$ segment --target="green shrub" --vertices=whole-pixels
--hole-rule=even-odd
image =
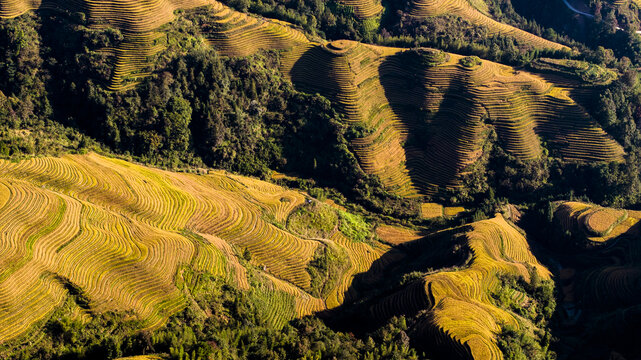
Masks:
[[[367,223],[365,219],[361,215],[353,214],[348,213],[343,211],[338,211],[339,217],[340,218],[339,229],[344,235],[354,241],[358,242],[362,242],[367,240],[372,237],[372,228],[371,224]]]
[[[310,275],[311,279],[310,285],[311,289],[311,294],[318,297],[326,297],[331,289],[335,288],[341,277],[342,272],[349,266],[349,260],[346,254],[339,249],[331,245],[322,244],[316,251],[315,255],[308,265],[307,270]]]
[[[290,231],[308,238],[327,238],[335,229],[338,222],[338,216],[336,210],[329,206],[320,202],[311,200],[307,200],[308,202],[297,209],[290,215],[287,221],[287,225]]]
[[[459,60],[460,64],[464,66],[464,67],[471,68],[478,65],[481,65],[482,63],[481,59],[477,56],[466,56],[468,57],[464,57]]]

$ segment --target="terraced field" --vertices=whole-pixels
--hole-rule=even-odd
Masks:
[[[641,218],[641,212],[608,208],[601,207],[585,203],[575,202],[567,202],[559,204],[555,211],[555,219],[562,229],[586,238],[589,241],[595,243],[603,243],[608,241],[628,232],[634,226],[638,223]]]
[[[369,18],[378,15],[382,12],[384,8],[381,4],[380,0],[340,0],[339,2],[345,5],[353,8],[354,14],[357,18],[364,19]]]
[[[489,16],[486,9],[487,5],[483,6],[474,6],[467,0],[412,0],[410,6],[410,13],[415,16],[424,17],[430,17],[444,15],[455,15],[467,20],[475,25],[487,27],[491,33],[505,35],[513,37],[521,43],[530,45],[534,48],[556,50],[570,50],[565,46],[545,39],[509,25],[496,21]]]
[[[286,22],[258,17],[235,11],[215,1],[212,6],[201,10],[209,15],[212,20],[211,28],[203,29],[212,45],[222,52],[229,56],[243,56],[252,54],[261,49],[272,50],[279,50],[288,49],[298,45],[309,43],[307,38],[301,31],[294,29],[292,25]]]
[[[68,297],[68,288],[80,289],[89,300],[92,311],[131,310],[151,328],[184,307],[184,294],[176,284],[184,265],[229,279],[245,289],[250,289],[245,267],[237,255],[248,248],[256,271],[262,274],[265,285],[257,289],[266,302],[275,326],[280,326],[292,316],[303,316],[326,308],[325,300],[309,296],[310,277],[307,266],[320,242],[298,237],[278,227],[305,198],[304,194],[253,179],[213,171],[206,175],[167,172],[93,154],[54,158],[39,158],[17,163],[0,161],[0,343],[15,338],[43,320]],[[390,247],[358,243],[339,236],[335,245],[346,248],[352,264],[326,303],[332,307],[340,304],[354,274],[366,269]],[[287,315],[286,303],[291,300],[295,314]]]
[[[488,125],[494,126],[506,149],[521,159],[535,159],[541,155],[543,140],[562,158],[576,160],[617,161],[622,159],[623,149],[605,133],[569,95],[570,89],[558,87],[539,76],[487,61],[471,67],[462,64],[462,56],[444,53],[442,62],[425,66],[425,56],[434,56],[433,51],[425,50],[412,58],[401,49],[372,46],[349,41],[336,41],[322,45],[299,46],[286,54],[282,62],[283,69],[300,88],[321,93],[338,104],[351,124],[364,135],[351,141],[352,146],[364,170],[379,177],[383,183],[400,195],[415,196],[421,193],[433,193],[443,188],[457,187],[460,173],[480,156],[480,146]]]
[[[407,286],[402,290],[389,296],[371,308],[372,316],[386,319],[391,315],[423,310],[419,324],[413,329],[422,339],[436,339],[434,345],[445,349],[457,358],[492,359],[502,359],[503,355],[496,344],[496,335],[505,324],[531,331],[532,323],[508,310],[498,307],[491,296],[500,284],[499,275],[515,275],[530,279],[528,267],[532,267],[544,279],[550,279],[550,272],[536,260],[530,251],[527,241],[517,229],[505,221],[502,216],[498,215],[495,218],[474,223],[465,235],[465,242],[470,251],[471,257],[463,268],[447,270],[431,273]]]

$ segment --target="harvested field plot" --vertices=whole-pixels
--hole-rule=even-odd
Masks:
[[[638,222],[641,217],[638,212],[625,210],[621,210],[596,206],[590,204],[575,202],[566,202],[561,204],[556,208],[555,215],[555,219],[562,229],[586,238],[589,242],[602,243],[615,238],[620,235],[625,233]]]

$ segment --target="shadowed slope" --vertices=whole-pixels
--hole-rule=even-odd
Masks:
[[[641,212],[637,211],[602,207],[587,203],[573,202],[558,203],[554,213],[556,236],[549,245],[565,249],[558,262],[563,281],[562,293],[563,297],[563,317],[580,340],[572,346],[578,357],[589,359],[602,359],[615,352],[638,354],[637,338],[629,334],[638,334],[640,330],[641,290]],[[578,322],[589,325],[585,327],[571,327]]]
[[[504,326],[509,325],[529,333],[536,328],[531,321],[498,304],[492,295],[505,290],[501,288],[501,277],[521,277],[528,282],[533,271],[543,279],[550,279],[550,272],[538,262],[532,253],[524,236],[501,216],[492,219],[476,222],[468,226],[430,235],[424,239],[406,243],[400,247],[407,254],[405,259],[397,260],[397,272],[407,265],[410,270],[436,266],[449,266],[440,270],[430,271],[418,279],[395,288],[384,296],[373,298],[367,317],[381,323],[392,317],[405,314],[417,318],[408,332],[416,342],[439,358],[484,359],[502,359],[503,355],[497,345],[496,336]],[[462,245],[469,258],[461,264],[455,259],[465,254],[455,255],[452,249]],[[515,292],[511,294],[525,305],[531,301],[526,294]],[[448,262],[444,259],[454,256]]]
[[[536,75],[484,60],[480,65],[466,66],[461,56],[439,53],[433,50],[404,51],[400,49],[367,45],[349,41],[335,41],[324,45],[308,45],[295,48],[283,57],[282,67],[296,85],[307,91],[318,91],[338,104],[357,133],[351,144],[364,170],[379,177],[390,189],[403,196],[412,196],[458,185],[458,177],[464,168],[478,158],[484,130],[493,125],[506,149],[523,160],[538,158],[542,154],[541,138],[561,158],[579,160],[618,161],[622,159],[623,149],[591,119],[584,109],[568,96],[569,91],[558,87]]]

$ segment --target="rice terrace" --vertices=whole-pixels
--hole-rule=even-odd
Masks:
[[[641,2],[634,0],[219,0],[0,0],[0,359],[208,360],[213,359],[509,359],[641,359],[641,149]]]

